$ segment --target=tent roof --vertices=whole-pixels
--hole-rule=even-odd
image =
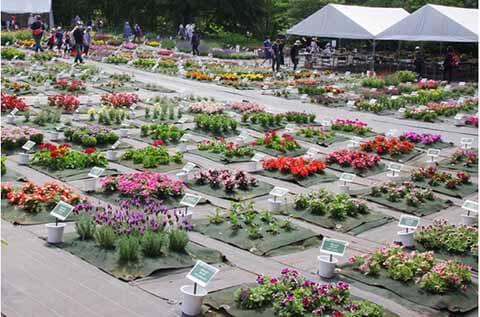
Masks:
[[[287,32],[288,34],[336,38],[361,39],[374,39],[376,35],[407,16],[408,12],[401,8],[390,8],[368,7],[329,4],[324,7],[291,28]]]
[[[420,41],[464,42],[478,42],[478,9],[470,9],[444,6],[427,4],[416,11],[404,19],[398,22],[382,32],[377,38],[381,39]]]
[[[51,11],[51,4],[52,0],[1,0],[1,12],[9,13],[13,14],[32,13],[46,13]]]

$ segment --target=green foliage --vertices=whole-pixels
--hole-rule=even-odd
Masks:
[[[166,243],[166,239],[165,235],[161,232],[146,231],[141,240],[141,247],[143,254],[147,257],[156,257],[161,256],[163,247]]]
[[[168,237],[169,239],[169,249],[176,252],[184,252],[185,248],[189,241],[188,235],[186,231],[185,230],[177,229],[172,229],[169,233]]]
[[[1,157],[1,176],[5,175],[7,172],[6,164],[5,163],[7,159],[7,157],[3,155]]]
[[[174,40],[166,39],[165,39],[161,41],[162,48],[165,49],[174,49],[176,44]]]
[[[125,152],[122,156],[122,160],[131,160],[135,164],[142,164],[144,168],[155,168],[161,165],[167,165],[172,162],[176,163],[178,164],[182,162],[183,156],[182,152],[178,152],[173,155],[169,154],[166,147],[162,146],[149,146],[142,149],[130,149]]]
[[[26,55],[25,54],[24,52],[18,49],[11,47],[4,47],[6,48],[2,48],[0,52],[0,55],[2,59],[10,60],[14,58],[16,55],[16,59],[23,60],[24,60]]]
[[[224,222],[223,217],[219,208],[217,208],[214,214],[208,216],[209,223],[214,224],[220,224]]]
[[[114,231],[110,226],[105,225],[96,229],[95,233],[94,234],[94,238],[98,246],[102,248],[111,250],[115,248],[116,235]]]
[[[134,235],[124,235],[117,241],[117,245],[119,256],[119,261],[123,263],[134,262],[138,261],[140,248],[139,239]]]
[[[75,227],[78,234],[79,235],[81,240],[89,240],[94,238],[95,234],[96,225],[94,220],[89,216],[85,214],[83,214],[79,216],[79,217],[75,222]]]

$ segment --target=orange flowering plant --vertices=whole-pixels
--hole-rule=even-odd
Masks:
[[[299,178],[303,178],[307,177],[316,173],[323,173],[326,165],[323,161],[307,159],[302,157],[280,157],[278,158],[274,158],[268,159],[263,161],[262,165],[265,170],[274,171],[279,171],[283,173],[289,173]]]

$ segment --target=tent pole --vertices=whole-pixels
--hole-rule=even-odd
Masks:
[[[374,70],[375,58],[375,46],[376,42],[374,38],[373,42],[372,51],[372,65],[371,69],[373,73]]]

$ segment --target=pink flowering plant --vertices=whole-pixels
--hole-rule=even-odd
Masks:
[[[332,122],[331,128],[332,130],[344,132],[351,133],[359,135],[365,135],[370,132],[372,132],[372,128],[368,127],[367,123],[361,121],[357,119],[353,120],[347,119],[336,119],[336,120]]]
[[[476,116],[470,116],[465,119],[465,124],[469,126],[479,127],[478,126],[478,117]]]
[[[354,300],[351,296],[348,284],[341,281],[331,284],[327,283],[323,284],[306,279],[299,274],[296,270],[286,268],[281,271],[280,277],[271,277],[259,275],[256,280],[258,285],[254,287],[237,289],[234,295],[235,300],[240,307],[247,310],[251,310],[271,308],[275,316],[286,317],[317,316],[348,317],[359,317],[363,316],[378,317],[385,315],[382,307],[367,301],[361,300]]]
[[[416,187],[414,183],[409,181],[406,181],[398,185],[396,182],[390,182],[383,184],[379,186],[375,186],[371,188],[370,195],[374,197],[384,196],[388,201],[393,202],[400,202],[404,201],[408,206],[416,207],[426,202],[435,200],[432,190],[428,188],[423,189],[423,188]]]
[[[231,108],[235,111],[242,113],[264,112],[265,110],[264,106],[261,105],[257,103],[248,101],[243,101],[239,102],[234,102],[231,104]]]
[[[465,149],[459,149],[450,156],[449,163],[451,165],[462,165],[468,167],[472,167],[478,164],[478,159],[477,152],[471,150]]]
[[[217,102],[209,101],[200,101],[191,104],[189,110],[190,112],[195,113],[212,114],[216,114],[223,113],[223,112],[225,108],[223,104]]]
[[[411,176],[412,181],[420,182],[424,182],[433,187],[442,186],[446,187],[448,189],[453,190],[457,189],[463,185],[471,184],[471,176],[469,173],[460,171],[454,175],[446,172],[440,171],[435,167],[430,166],[426,168],[420,168],[412,171]]]
[[[140,99],[138,95],[134,93],[109,93],[111,94],[106,94],[101,96],[101,101],[102,105],[109,106],[117,108],[130,108],[133,104],[137,103],[141,100]]]
[[[353,268],[361,272],[365,275],[373,277],[378,277],[382,270],[386,270],[387,274],[391,279],[406,282],[414,281],[421,288],[429,292],[436,294],[442,294],[459,289],[463,291],[467,291],[467,285],[472,282],[471,268],[464,264],[450,260],[448,261],[438,260],[435,256],[433,251],[429,251],[420,253],[415,251],[407,252],[400,246],[393,246],[391,247],[383,247],[377,250],[371,255],[361,255],[352,257],[349,261]]]
[[[0,137],[2,150],[13,150],[21,148],[26,142],[30,140],[35,142],[37,144],[41,144],[43,140],[43,134],[40,130],[26,126],[16,127],[10,127],[6,126],[2,128],[1,135]]]
[[[200,171],[195,174],[195,183],[199,185],[209,185],[213,188],[219,188],[223,185],[224,190],[228,192],[233,192],[238,189],[245,190],[249,190],[254,187],[258,186],[258,182],[256,178],[248,176],[244,171],[233,171],[225,169],[209,169],[207,170]]]
[[[363,170],[372,168],[377,166],[380,162],[380,157],[376,154],[370,154],[364,151],[356,150],[350,150],[346,149],[344,150],[335,151],[326,156],[326,160],[327,164],[337,164],[343,167],[350,167],[357,170]]]
[[[135,172],[137,173],[124,174],[116,176],[109,176],[101,178],[101,184],[106,193],[120,192],[123,196],[132,197],[146,198],[152,196],[163,199],[172,198],[178,198],[184,195],[184,184],[178,180],[169,178],[168,176],[163,174],[150,172]]]
[[[421,133],[417,133],[413,131],[408,131],[403,133],[400,137],[401,140],[406,140],[413,143],[419,143],[425,145],[430,145],[443,142],[443,141],[440,134]]]

